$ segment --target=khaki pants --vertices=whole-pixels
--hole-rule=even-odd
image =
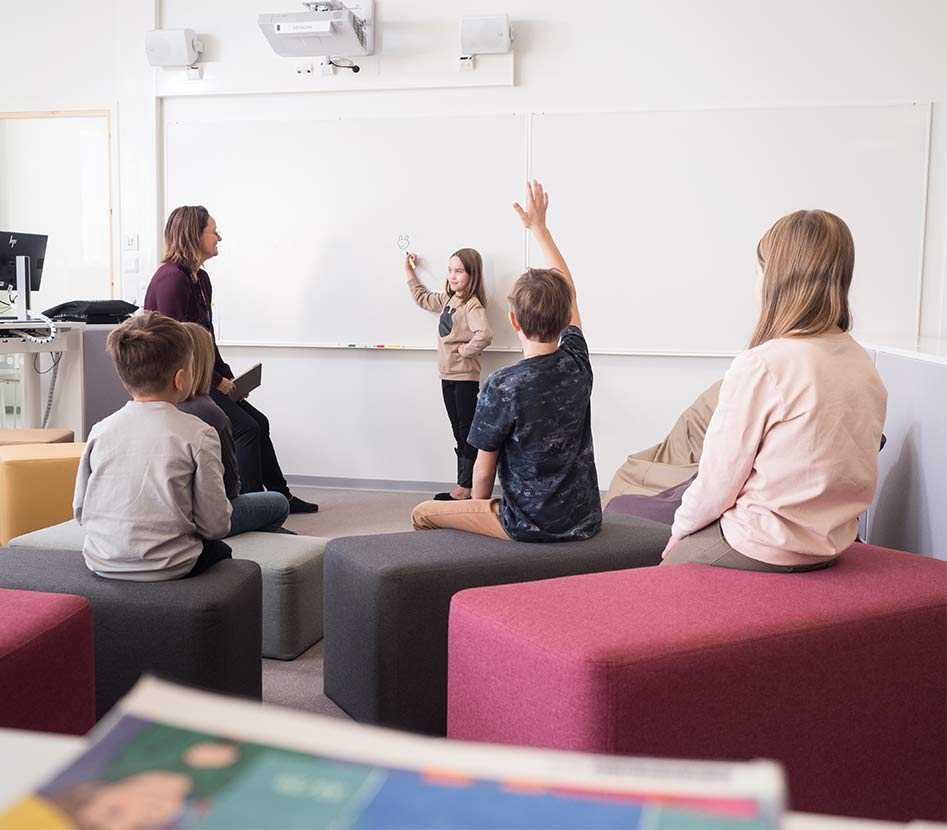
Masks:
[[[434,529],[455,529],[501,539],[510,539],[499,520],[500,499],[472,499],[452,501],[427,501],[418,505],[412,512],[412,523],[415,530]]]
[[[787,573],[817,570],[831,566],[837,560],[834,558],[812,564],[791,566],[770,564],[746,556],[733,549],[724,538],[719,520],[699,531],[684,538],[663,558],[661,565],[691,563],[704,564],[727,568],[762,572]]]
[[[721,380],[702,393],[680,416],[664,441],[646,450],[630,455],[615,475],[606,498],[606,504],[618,495],[655,495],[683,483],[696,474],[702,450],[705,432],[718,403]]]

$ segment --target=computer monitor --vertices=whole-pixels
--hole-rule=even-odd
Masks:
[[[23,256],[29,258],[30,270],[30,291],[39,291],[48,237],[43,235],[0,231],[0,290],[16,290],[16,257]]]

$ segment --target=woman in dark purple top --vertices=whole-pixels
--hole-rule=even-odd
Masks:
[[[221,356],[215,340],[212,311],[212,286],[208,275],[202,266],[207,259],[217,256],[220,237],[215,221],[203,206],[184,206],[173,210],[164,229],[165,253],[162,263],[151,280],[144,301],[144,309],[160,312],[181,322],[195,322],[207,328],[214,340],[215,358],[211,394],[212,399],[226,414],[231,421],[243,492],[276,491],[286,496],[290,503],[290,511],[294,513],[317,512],[318,506],[291,495],[281,469],[270,437],[269,422],[265,415],[245,400],[234,401],[231,397],[234,389],[233,373]]]

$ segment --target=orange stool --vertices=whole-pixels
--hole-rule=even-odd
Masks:
[[[0,446],[0,545],[6,545],[10,539],[32,531],[60,523],[73,517],[72,502],[79,463],[85,443],[54,443],[11,446]]]
[[[0,447],[16,445],[35,444],[70,443],[74,441],[74,434],[72,430],[49,428],[51,429],[0,429]]]

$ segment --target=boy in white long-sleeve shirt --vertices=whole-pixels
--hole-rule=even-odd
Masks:
[[[187,331],[175,320],[149,311],[122,324],[109,335],[108,348],[123,383],[133,400],[91,429],[78,473],[74,501],[74,516],[86,533],[83,551],[87,566],[101,577],[136,581],[169,580],[198,573],[230,555],[230,548],[220,541],[229,532],[231,507],[225,491],[219,439],[214,429],[195,417],[176,409],[190,385],[191,346]]]

